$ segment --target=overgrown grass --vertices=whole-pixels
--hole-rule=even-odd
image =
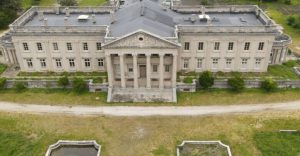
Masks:
[[[94,105],[99,106],[103,105],[114,106],[120,105],[137,106],[195,106],[218,105],[247,104],[259,104],[266,103],[283,102],[300,100],[300,89],[294,89],[280,90],[269,93],[259,89],[248,89],[240,93],[235,93],[229,90],[223,90],[219,89],[206,91],[202,90],[198,91],[194,93],[188,93],[178,92],[178,103],[162,103],[158,102],[150,103],[106,103],[107,93],[93,93],[85,92],[81,94],[76,93],[70,90],[54,89],[27,89],[21,92],[17,92],[11,88],[10,90],[6,90],[0,91],[0,101],[14,102],[19,103],[37,104],[60,105]]]
[[[100,6],[107,2],[107,0],[78,0],[79,4],[79,6]]]
[[[3,64],[0,64],[0,75],[6,70],[7,66]]]
[[[262,151],[263,155],[266,156],[282,155],[283,156],[296,156],[300,154],[300,132],[293,133],[275,132],[259,132],[255,134],[254,139],[257,145],[259,150]]]
[[[245,115],[224,115],[200,117],[109,117],[105,116],[93,117],[84,117],[52,115],[30,115],[7,113],[0,113],[0,148],[1,155],[8,156],[26,156],[30,155],[39,156],[44,155],[49,145],[61,140],[95,140],[102,145],[101,151],[101,155],[112,156],[116,156],[120,155],[127,156],[145,156],[149,155],[158,156],[165,155],[163,156],[175,155],[176,147],[184,140],[220,140],[226,144],[230,145],[232,151],[234,155],[250,156],[267,155],[278,148],[283,152],[281,153],[272,154],[278,156],[289,156],[290,148],[292,152],[298,150],[297,146],[299,136],[281,137],[272,136],[276,133],[267,133],[270,132],[275,132],[281,129],[300,129],[300,112],[265,112]],[[255,138],[259,134],[261,143],[257,142]],[[262,147],[261,144],[267,145]]]

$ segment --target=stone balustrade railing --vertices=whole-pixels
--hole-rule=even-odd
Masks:
[[[183,25],[179,25],[178,28],[179,32],[194,33],[208,33],[206,32],[213,33],[220,33],[224,32],[241,33],[239,32],[248,33],[256,33],[254,32],[261,33],[277,33],[277,29],[276,26],[216,26],[212,25],[206,26],[202,26],[196,25],[198,26]]]

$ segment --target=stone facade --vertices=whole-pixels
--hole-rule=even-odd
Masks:
[[[177,71],[198,72],[209,70],[215,72],[219,71],[228,72],[232,71],[249,72],[266,72],[269,64],[281,64],[285,59],[288,44],[292,41],[288,36],[282,37],[282,31],[258,6],[220,6],[216,7],[192,6],[182,6],[178,0],[171,1],[169,8],[161,8],[158,2],[146,0],[139,2],[124,1],[132,4],[121,5],[115,1],[110,1],[111,6],[78,8],[74,7],[67,8],[61,7],[33,7],[11,24],[9,33],[1,38],[0,51],[0,62],[19,66],[21,71],[30,72],[41,71],[70,72],[81,71],[85,72],[98,71],[108,71],[110,94],[113,94],[113,88],[152,89],[150,88],[169,89],[176,93],[176,75]],[[88,15],[86,19],[80,19],[80,15]]]

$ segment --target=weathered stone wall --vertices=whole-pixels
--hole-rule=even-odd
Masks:
[[[300,81],[298,80],[277,80],[278,88],[300,88]],[[230,88],[230,86],[228,84],[227,80],[215,80],[213,85],[212,88],[217,88],[221,89]],[[262,80],[245,80],[245,87],[248,88],[260,88]],[[197,88],[201,88],[201,84],[200,86],[197,82]]]

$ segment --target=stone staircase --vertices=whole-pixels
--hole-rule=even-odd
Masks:
[[[107,100],[109,102],[177,102],[176,91],[176,89],[171,89],[173,88],[167,89],[163,89],[163,90],[156,88],[147,89],[145,88],[140,88],[136,89],[132,88],[109,88]]]

